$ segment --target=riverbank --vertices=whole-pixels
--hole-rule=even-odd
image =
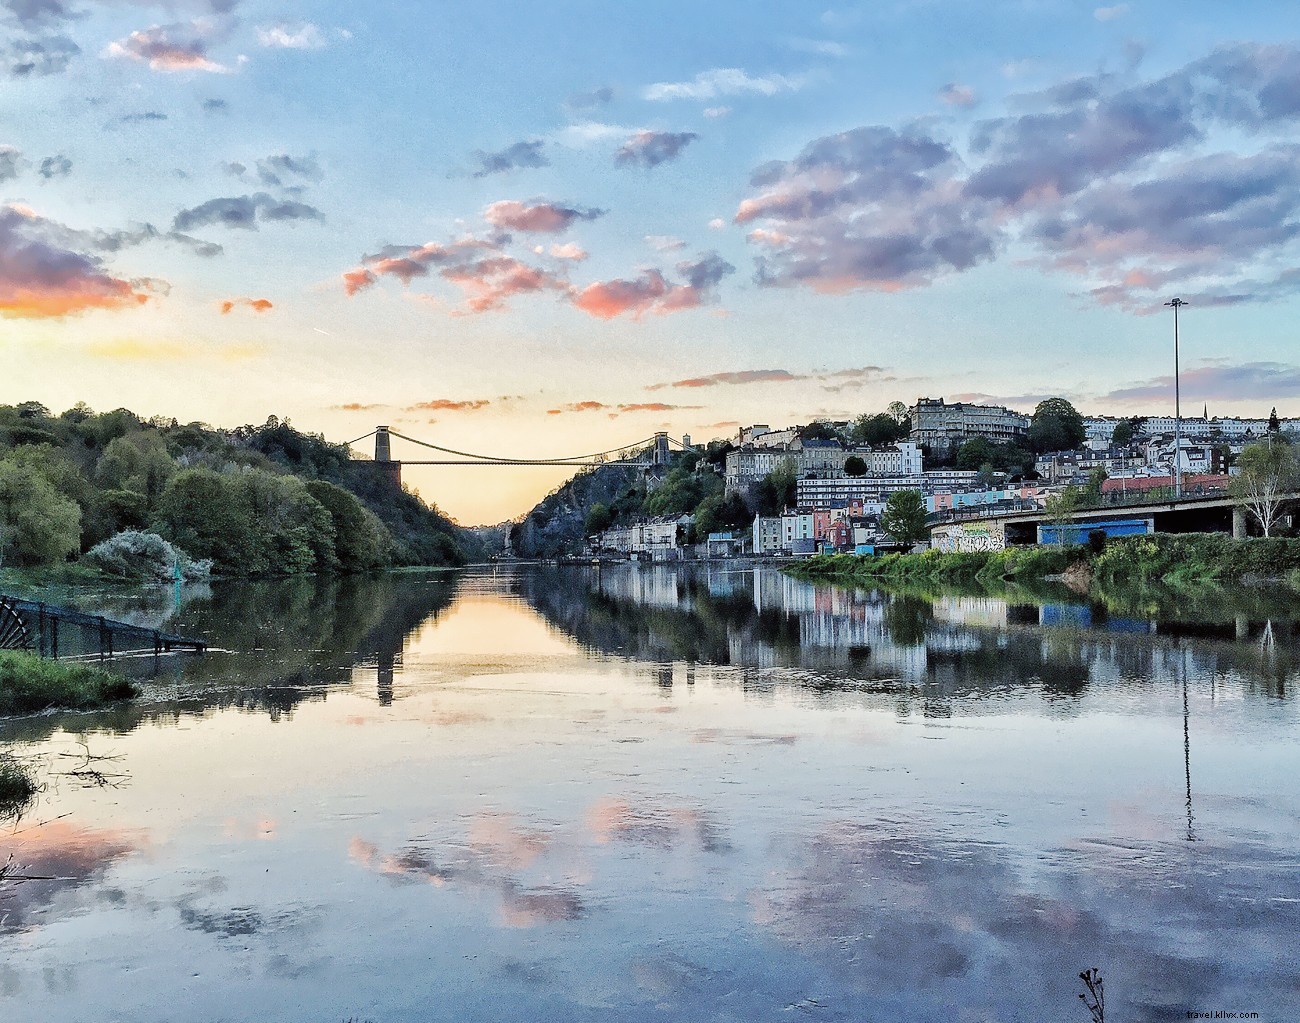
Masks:
[[[944,552],[932,550],[911,554],[871,557],[852,555],[816,556],[782,570],[805,579],[922,581],[940,583],[1047,580],[1059,577],[1080,590],[1094,583],[1119,586],[1160,583],[1172,586],[1206,583],[1282,583],[1300,590],[1300,539],[1262,538],[1235,539],[1224,534],[1156,534],[1115,539],[1098,546],[1026,546],[979,552]]]
[[[135,697],[139,692],[138,686],[128,679],[90,666],[42,659],[32,654],[14,651],[0,651],[0,716],[35,713],[50,709],[90,710]]]

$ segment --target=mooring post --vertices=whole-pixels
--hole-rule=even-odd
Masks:
[[[105,618],[99,615],[98,620],[99,648],[99,657],[102,661],[105,655],[106,637],[108,632]]]
[[[46,656],[46,638],[45,629],[46,621],[45,604],[38,601],[38,655],[42,657]]]
[[[59,656],[59,630],[58,632],[59,621],[57,617],[51,618],[51,654],[53,659],[57,660]]]

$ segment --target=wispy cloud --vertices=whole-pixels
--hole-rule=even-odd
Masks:
[[[696,132],[669,132],[644,130],[636,133],[625,141],[615,154],[614,164],[621,167],[634,166],[650,168],[677,158],[689,144],[700,137]]]
[[[323,214],[316,208],[300,201],[289,199],[278,199],[266,193],[258,193],[251,195],[214,198],[196,206],[179,211],[172,222],[174,231],[189,231],[199,227],[217,226],[255,231],[259,223],[276,222],[323,221]]]
[[[668,388],[700,388],[724,385],[742,385],[812,381],[823,382],[828,390],[838,390],[848,386],[861,386],[866,384],[891,381],[897,379],[887,368],[874,365],[837,370],[798,372],[785,369],[771,369],[723,371],[707,375],[648,385],[644,389],[652,391]]]
[[[1269,402],[1282,398],[1300,397],[1300,366],[1273,362],[1248,362],[1236,364],[1213,364],[1185,370],[1179,375],[1182,394],[1194,401],[1215,400],[1254,400]],[[1172,399],[1175,381],[1171,375],[1150,379],[1138,384],[1114,390],[1101,396],[1101,400],[1121,404],[1142,404],[1164,399]]]
[[[257,31],[258,45],[267,48],[306,50],[323,48],[326,44],[326,37],[319,27],[308,21],[298,23],[282,23],[259,27]]]
[[[273,304],[270,300],[263,298],[254,298],[243,297],[221,301],[219,309],[222,315],[230,314],[236,307],[245,307],[255,313],[263,313],[273,309]]]
[[[491,399],[470,399],[462,400],[438,398],[408,406],[403,410],[408,411],[466,412],[479,411],[491,405]]]
[[[679,263],[675,269],[687,281],[683,284],[670,283],[658,269],[644,270],[635,280],[617,279],[589,284],[573,297],[573,305],[592,316],[601,319],[611,319],[626,314],[637,320],[647,313],[662,315],[698,307],[714,300],[716,288],[724,277],[734,272],[735,268],[715,253],[708,253],[697,260]]]
[[[596,220],[605,214],[605,210],[572,206],[539,200],[530,204],[514,200],[503,200],[490,204],[484,211],[484,217],[487,222],[499,228],[534,233],[555,233],[565,230],[576,222]]]
[[[109,44],[104,51],[105,56],[127,59],[148,65],[152,70],[167,72],[198,71],[224,73],[231,69],[211,59],[209,52],[212,44],[227,34],[227,25],[215,20],[204,19],[185,24],[156,25],[130,33],[127,37]]]
[[[0,316],[14,318],[59,318],[95,310],[113,310],[136,307],[167,288],[163,282],[151,280],[127,280],[110,273],[84,237],[21,206],[0,206]],[[79,239],[83,244],[74,248],[73,239]]]
[[[541,140],[526,140],[514,143],[502,150],[494,152],[477,151],[474,155],[480,165],[472,177],[479,178],[525,168],[539,168],[549,166],[550,162],[543,152],[545,143]]]
[[[774,74],[753,77],[741,68],[719,68],[702,72],[689,81],[655,83],[643,89],[643,97],[653,102],[679,99],[708,100],[732,96],[751,95],[771,96],[782,92],[795,91],[805,84],[805,77]]]
[[[942,102],[950,105],[968,108],[975,106],[978,101],[974,90],[971,86],[957,83],[948,83],[939,90],[939,97]]]

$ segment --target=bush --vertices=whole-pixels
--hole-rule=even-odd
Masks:
[[[128,679],[85,665],[43,660],[29,653],[0,651],[0,715],[33,713],[52,708],[73,709],[95,709],[116,701],[134,697],[138,692],[137,686]]]
[[[187,581],[204,580],[210,575],[212,562],[208,560],[194,561],[181,549],[172,545],[155,533],[126,530],[94,546],[85,556],[85,560],[95,567],[111,575],[129,579],[157,581],[171,581],[175,576],[175,568],[179,564],[182,577]]]
[[[0,820],[18,813],[35,796],[36,786],[29,772],[11,756],[0,754]]]

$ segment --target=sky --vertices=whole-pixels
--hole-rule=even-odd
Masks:
[[[77,402],[229,427],[277,416],[341,442],[385,424],[410,437],[493,456],[564,457],[630,444],[661,430],[698,440],[734,434],[740,424],[840,419],[929,395],[1031,409],[1043,396],[1066,395],[1086,414],[1172,412],[1173,321],[1164,301],[1179,296],[1183,411],[1252,415],[1300,414],[1300,5],[1271,3],[888,0],[833,6],[760,0],[644,3],[259,3],[249,0],[0,0],[0,402],[39,400],[57,412]],[[408,468],[406,481],[465,525],[519,516],[567,475],[561,469]],[[395,457],[417,459],[422,450],[394,441]]]

